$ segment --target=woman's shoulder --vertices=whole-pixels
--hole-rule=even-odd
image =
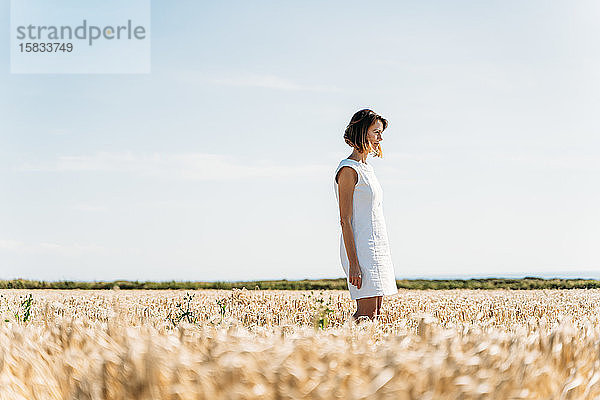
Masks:
[[[342,159],[338,164],[338,166],[336,170],[338,170],[345,166],[348,166],[354,169],[358,172],[359,170],[359,166],[357,162],[353,160],[349,159],[345,158],[347,159]]]
[[[356,179],[354,180],[360,180],[360,168],[356,164],[351,161],[353,160],[345,159],[341,160],[336,169],[335,174],[335,178],[334,178],[337,184],[338,177],[342,172],[345,169],[342,167],[349,167],[355,171],[356,172],[352,172],[351,173],[349,169],[348,172],[356,175]]]

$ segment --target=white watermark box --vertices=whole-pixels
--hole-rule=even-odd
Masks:
[[[11,73],[150,73],[151,56],[150,9],[150,0],[58,0],[50,2],[46,0],[11,0],[10,40],[11,46]]]

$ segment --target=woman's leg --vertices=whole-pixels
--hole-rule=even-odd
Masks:
[[[357,321],[359,316],[368,316],[372,321],[375,317],[377,312],[377,296],[369,297],[364,298],[356,299],[357,305],[357,311],[353,314],[353,318]]]

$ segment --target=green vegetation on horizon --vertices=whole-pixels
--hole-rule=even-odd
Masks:
[[[113,281],[95,281],[91,282],[79,281],[40,281],[19,279],[7,280],[0,280],[0,289],[112,289],[116,286],[120,289],[183,289],[187,290],[200,289],[220,289],[245,288],[249,290],[256,289],[301,290],[319,290],[323,289],[346,290],[347,286],[345,277],[335,279],[245,281],[233,282],[224,281],[210,282],[178,281],[145,282],[121,280]],[[600,280],[586,279],[566,279],[558,278],[546,279],[534,277],[526,277],[522,279],[493,278],[442,280],[413,279],[397,280],[397,287],[403,289],[515,289],[519,290],[530,289],[589,289],[600,288]]]

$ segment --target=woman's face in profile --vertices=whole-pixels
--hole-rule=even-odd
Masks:
[[[368,129],[367,134],[367,139],[373,149],[377,149],[379,142],[383,140],[382,136],[383,128],[383,124],[380,120],[376,120]]]

